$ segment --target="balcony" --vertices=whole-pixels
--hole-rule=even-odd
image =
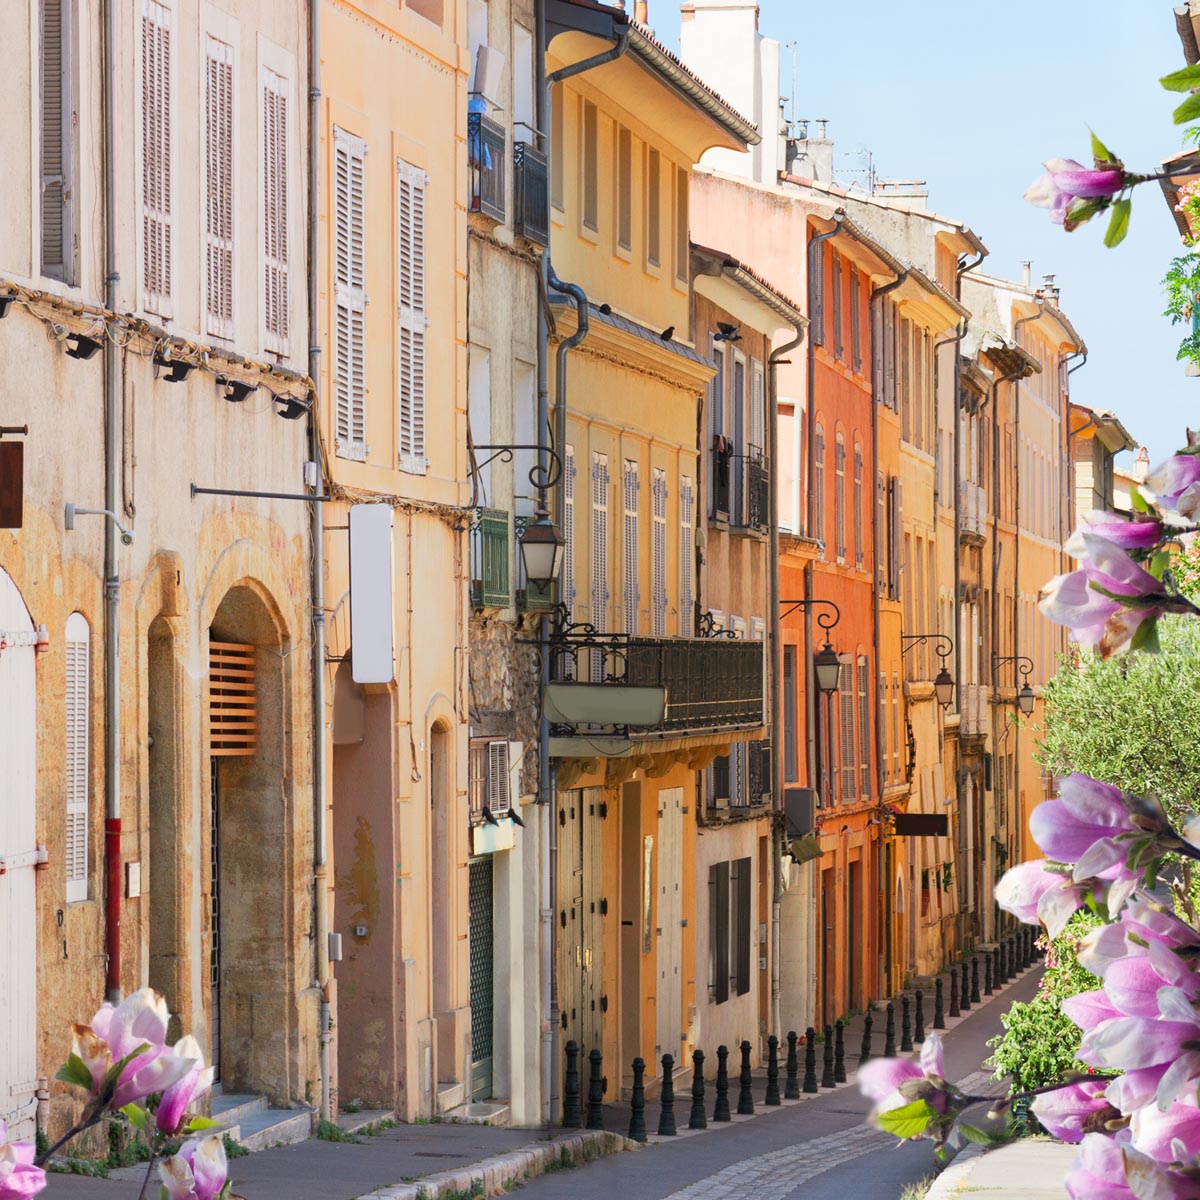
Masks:
[[[960,481],[958,485],[960,536],[962,540],[980,543],[986,538],[988,517],[988,497],[986,491],[978,485],[969,481]]]
[[[712,518],[718,521],[727,521],[731,527],[766,532],[770,523],[770,474],[768,460],[759,448],[750,445],[747,453],[737,453],[734,444],[727,439],[717,436],[710,452]]]
[[[531,518],[518,515],[514,517],[514,535],[518,550],[516,557],[516,585],[513,598],[518,612],[552,612],[556,605],[558,588],[556,583],[529,583],[525,574],[524,556],[519,551],[520,543],[526,527]]]
[[[766,533],[770,524],[770,475],[768,461],[762,453],[751,447],[751,453],[744,458],[744,492],[745,496],[744,517],[744,527]]]
[[[544,247],[549,246],[549,188],[546,156],[527,143],[518,141],[514,147],[514,231],[529,241]]]
[[[733,483],[736,468],[732,444],[717,434],[713,439],[714,443],[710,453],[711,503],[711,516],[717,520],[728,521],[731,515],[731,500],[734,493]]]
[[[989,733],[989,710],[987,689],[983,684],[962,684],[959,701],[960,723],[960,737],[981,737]]]
[[[474,609],[506,609],[511,602],[509,582],[509,515],[503,510],[488,508],[476,508],[470,526],[471,601]]]
[[[468,153],[470,173],[470,209],[501,222],[505,219],[504,176],[506,143],[505,129],[482,113],[469,113],[468,118]]]

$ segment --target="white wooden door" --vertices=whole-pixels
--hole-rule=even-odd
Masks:
[[[7,635],[8,646],[0,652],[0,763],[4,772],[3,799],[0,803],[0,1023],[0,1119],[7,1120],[9,1137],[34,1140],[37,1072],[35,870],[36,713],[34,627],[17,587],[0,567],[0,633]]]
[[[682,875],[683,788],[661,789],[658,795],[659,818],[658,822],[657,969],[656,1003],[658,1056],[670,1053],[678,1063],[682,1039]]]

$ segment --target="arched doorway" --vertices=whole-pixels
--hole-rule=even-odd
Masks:
[[[277,621],[258,588],[246,582],[229,589],[210,625],[207,721],[210,763],[207,826],[208,964],[210,1055],[225,1090],[244,1090],[289,1100],[288,1046],[295,1031],[293,954],[292,857],[288,834],[292,824],[288,661]]]

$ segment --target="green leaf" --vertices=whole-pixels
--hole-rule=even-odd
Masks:
[[[1112,206],[1112,214],[1108,228],[1104,237],[1104,243],[1106,247],[1113,248],[1123,241],[1128,231],[1131,212],[1131,201],[1127,198],[1116,201]]]
[[[1149,653],[1160,653],[1161,647],[1158,632],[1158,623],[1156,619],[1143,621],[1134,634],[1130,643],[1130,649],[1134,651],[1143,651]]]
[[[1105,198],[1076,198],[1069,204],[1064,217],[1064,230],[1070,233],[1109,207],[1110,199]]]
[[[1091,144],[1095,165],[1099,168],[1105,164],[1119,162],[1117,158],[1092,131],[1091,136]]]
[[[957,1126],[958,1130],[967,1141],[980,1145],[990,1145],[993,1140],[989,1134],[982,1130],[968,1124],[960,1121]]]
[[[1192,65],[1168,74],[1160,79],[1160,83],[1167,91],[1187,92],[1200,87],[1200,65]]]
[[[93,1083],[92,1077],[88,1069],[81,1059],[75,1053],[71,1053],[65,1063],[61,1066],[56,1074],[56,1080],[91,1091]]]
[[[1176,125],[1186,124],[1200,117],[1200,93],[1191,95],[1174,110],[1173,120]]]
[[[1161,582],[1164,578],[1166,572],[1170,564],[1170,553],[1165,550],[1159,550],[1152,557],[1149,564],[1146,568],[1148,572]]]
[[[219,1122],[209,1118],[201,1116],[194,1116],[189,1122],[185,1130],[186,1133],[193,1133],[218,1126]]]
[[[905,1140],[919,1137],[926,1132],[931,1120],[939,1115],[926,1100],[921,1099],[904,1106],[881,1113],[877,1117],[877,1123],[883,1131]]]
[[[1130,496],[1132,509],[1139,512],[1148,513],[1152,511],[1151,505],[1141,494],[1139,489],[1136,485],[1131,488]]]
[[[146,1109],[132,1102],[124,1106],[120,1110],[135,1128],[145,1131],[149,1122],[149,1115]]]

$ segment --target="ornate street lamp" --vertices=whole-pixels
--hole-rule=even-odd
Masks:
[[[838,690],[839,678],[841,667],[839,656],[827,640],[821,650],[814,655],[813,664],[818,689],[826,696],[830,696]]]
[[[915,646],[932,642],[934,651],[941,658],[941,667],[934,680],[934,690],[938,703],[945,709],[952,705],[954,694],[954,680],[947,668],[946,661],[949,655],[954,653],[954,643],[949,635],[937,634],[901,635],[902,656]]]
[[[1034,665],[1032,660],[1026,656],[1017,655],[1009,656],[992,655],[992,672],[994,680],[998,666],[1011,662],[1015,664],[1022,677],[1022,685],[1016,696],[1016,705],[1023,716],[1031,716],[1036,704],[1036,698],[1032,688],[1029,683],[1029,676],[1032,672]]]
[[[564,540],[561,533],[547,514],[543,513],[527,525],[519,543],[527,581],[544,589],[558,578],[563,554]]]

